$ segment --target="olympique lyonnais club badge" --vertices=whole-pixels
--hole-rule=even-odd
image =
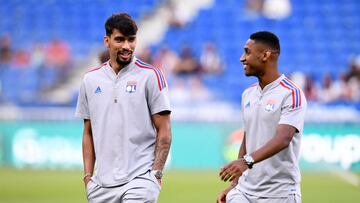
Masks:
[[[126,87],[126,92],[131,93],[137,92],[136,91],[137,82],[135,81],[128,81]]]
[[[272,99],[269,99],[266,104],[265,109],[265,111],[269,112],[273,111],[275,107],[276,101]]]

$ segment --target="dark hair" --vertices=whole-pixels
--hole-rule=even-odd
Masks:
[[[268,46],[275,51],[277,51],[280,55],[280,44],[279,39],[274,33],[267,31],[258,31],[260,32],[256,32],[252,34],[251,33],[250,39],[255,41],[258,42],[262,43]]]
[[[131,17],[131,16],[126,13],[115,13],[117,14],[112,14],[107,20],[105,24],[106,35],[110,37],[113,32],[113,29],[117,29],[119,31],[125,36],[136,35],[138,29],[136,23]]]

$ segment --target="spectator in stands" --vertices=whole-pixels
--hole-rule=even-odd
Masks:
[[[68,79],[69,74],[73,67],[71,62],[71,58],[70,47],[67,42],[59,39],[55,38],[48,43],[43,45],[35,45],[33,49],[33,54],[31,62],[37,64],[42,63],[39,70],[40,78],[39,84],[42,92],[53,89],[57,84],[64,82]]]
[[[210,43],[206,43],[203,47],[203,49],[200,57],[201,71],[207,74],[215,74],[217,75],[223,73],[223,66],[222,61],[218,53],[214,44]]]
[[[4,70],[9,68],[10,63],[12,59],[12,52],[10,44],[10,39],[8,35],[2,35],[0,39],[0,102],[2,98],[2,88],[3,72]]]
[[[45,56],[44,48],[42,44],[39,43],[35,43],[32,48],[31,53],[31,62],[30,62],[32,67],[37,68],[42,68],[44,64]]]
[[[319,99],[321,102],[328,103],[333,102],[339,99],[339,93],[334,84],[334,82],[332,76],[329,74],[325,74],[322,79],[322,83],[320,92],[319,93]]]
[[[349,88],[351,93],[350,92],[351,97],[351,101],[358,102],[360,102],[360,82],[357,78],[354,77],[350,78],[347,82],[347,84]]]
[[[169,16],[169,24],[170,26],[180,28],[186,24],[186,17],[184,16],[185,14],[180,10],[182,9],[178,9],[173,1],[174,0],[167,0],[165,3],[165,8],[168,12]]]
[[[271,19],[282,19],[288,17],[291,13],[291,2],[288,0],[264,0],[263,7],[263,15],[268,18]]]
[[[308,101],[317,101],[318,99],[318,94],[315,82],[314,81],[312,76],[308,75],[307,75],[305,79],[305,84],[303,90],[304,88],[304,93]]]
[[[360,100],[360,55],[352,59],[350,64],[349,69],[347,73],[345,73],[345,77],[349,88],[351,92],[351,100],[357,102],[359,102]]]
[[[247,0],[246,5],[246,12],[248,17],[257,17],[261,15],[262,15],[270,19],[282,19],[288,17],[291,13],[291,2],[288,0]]]
[[[23,49],[18,49],[20,50],[16,50],[12,58],[11,65],[12,68],[18,68],[22,69],[25,68],[29,68],[31,65],[31,57],[30,53]]]
[[[263,1],[265,0],[247,0],[246,3],[246,10],[247,16],[252,17],[257,17],[261,14],[263,7]]]
[[[65,42],[60,40],[61,39],[55,39],[49,43],[46,48],[46,65],[50,67],[59,68],[64,68],[70,61],[70,49],[69,45]]]
[[[59,74],[59,78],[62,82],[67,76],[71,68],[71,60],[70,48],[68,44],[66,42],[59,39],[54,39],[47,45],[46,49],[45,62],[45,67],[47,68],[51,68],[56,69]]]
[[[100,63],[102,64],[106,62],[110,59],[109,51],[107,50],[105,50],[101,52],[99,58]]]
[[[145,47],[145,48],[141,50],[137,57],[141,60],[149,64],[153,64],[152,56],[152,52],[150,48],[149,47]]]
[[[337,99],[341,101],[351,101],[352,99],[352,92],[350,87],[349,84],[346,79],[346,76],[343,72],[341,75],[340,73],[339,79],[334,82],[334,88],[338,93],[338,97]]]
[[[172,77],[172,76],[174,72],[174,68],[179,62],[179,58],[177,54],[166,46],[167,45],[163,45],[155,54],[154,56],[153,63],[155,66],[161,68],[168,80],[169,79]]]
[[[0,65],[9,64],[11,62],[12,56],[12,52],[10,43],[10,39],[8,35],[3,35],[0,39]]]
[[[346,74],[346,80],[350,80],[352,78],[356,78],[360,83],[360,55],[356,57],[351,60],[349,69],[347,73]]]
[[[295,71],[290,74],[290,78],[295,84],[302,89],[304,89],[306,81],[306,76],[303,72],[299,71]]]
[[[174,73],[177,75],[182,76],[198,74],[200,71],[200,67],[198,62],[194,56],[190,47],[188,46],[184,46],[181,51],[180,55],[180,59],[178,63],[175,65],[174,69]]]

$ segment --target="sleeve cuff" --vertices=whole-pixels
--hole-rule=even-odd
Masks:
[[[75,115],[76,118],[85,119],[90,119],[90,116],[85,114],[83,114],[76,112]]]

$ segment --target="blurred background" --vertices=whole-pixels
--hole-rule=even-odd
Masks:
[[[242,138],[241,133],[242,123],[240,113],[241,92],[257,80],[245,77],[239,59],[243,51],[243,46],[251,33],[262,30],[272,31],[279,36],[281,44],[280,71],[293,80],[301,87],[307,96],[308,104],[301,154],[303,202],[359,202],[360,196],[360,1],[354,0],[135,0],[0,0],[0,202],[86,202],[85,191],[82,181],[82,156],[81,151],[82,121],[74,118],[74,114],[78,91],[83,74],[107,60],[107,52],[103,42],[105,20],[114,12],[128,12],[137,22],[139,27],[136,57],[163,70],[168,81],[172,107],[173,142],[166,171],[165,180],[159,203],[195,202],[200,203],[214,202],[218,193],[229,184],[220,182],[217,174],[221,166],[236,158]]]

